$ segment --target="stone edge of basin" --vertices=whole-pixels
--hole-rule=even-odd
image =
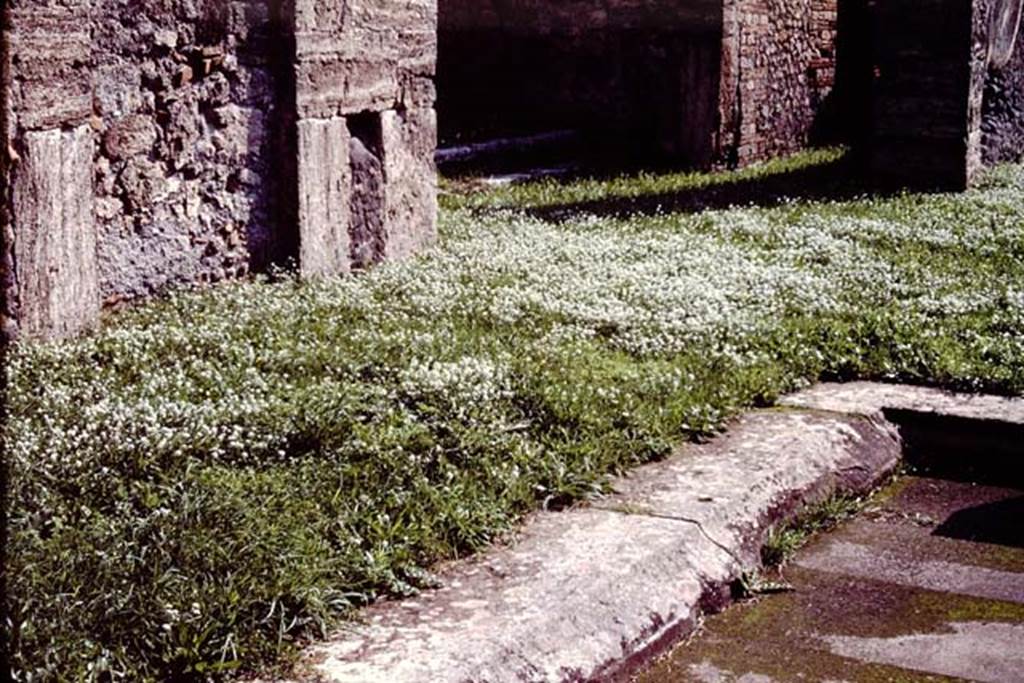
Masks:
[[[1024,427],[1024,399],[983,394],[956,393],[928,387],[868,382],[846,383],[823,383],[781,399],[779,404],[786,407],[836,412],[845,414],[878,415],[888,411],[905,411],[959,419],[1001,423]]]
[[[860,382],[848,384],[823,384],[782,399],[779,409],[755,411],[738,418],[727,432],[705,444],[682,446],[671,458],[642,467],[615,482],[615,493],[571,510],[531,514],[513,540],[470,559],[452,564],[442,572],[443,586],[407,600],[381,602],[365,610],[359,622],[306,649],[294,680],[372,683],[435,682],[622,681],[698,627],[702,614],[719,610],[729,602],[730,587],[746,573],[759,568],[759,550],[770,528],[793,517],[805,506],[837,494],[867,494],[897,468],[902,448],[898,428],[886,419],[886,410],[914,411],[952,418],[994,420],[1024,426],[1024,400],[955,394],[927,388]]]

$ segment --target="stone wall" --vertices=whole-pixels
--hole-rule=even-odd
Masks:
[[[296,0],[294,33],[296,42],[295,68],[298,139],[299,248],[301,269],[307,274],[321,274],[365,267],[384,259],[402,258],[415,252],[434,239],[436,228],[436,176],[433,159],[437,124],[434,110],[437,18],[435,0]]]
[[[434,238],[436,206],[433,158],[436,124],[433,111],[436,15],[434,0],[11,0],[5,9],[3,66],[3,294],[7,335],[49,336],[73,333],[95,322],[102,304],[146,296],[183,284],[213,282],[294,261],[304,275],[335,274],[415,252]]]
[[[1007,61],[1000,59],[989,66],[984,95],[982,126],[982,149],[984,161],[989,164],[1024,160],[1024,37],[1018,24],[1015,46]]]
[[[275,23],[268,0],[211,3],[203,0],[96,0],[92,27],[95,130],[98,138],[95,184],[101,294],[106,302],[138,297],[188,282],[209,282],[242,275],[288,254],[275,231],[281,217],[274,199],[285,189],[275,185],[275,158],[280,151],[275,136],[285,105],[279,96],[284,89],[278,61],[285,58],[279,47],[274,54],[273,35]]]
[[[439,104],[445,140],[565,128],[597,131],[602,145],[655,154],[699,166],[740,164],[799,149],[810,141],[818,113],[832,86],[835,64],[836,0],[703,0],[696,2],[605,0],[552,1],[440,0]]]
[[[725,0],[723,41],[722,102],[719,160],[739,165],[799,150],[809,144],[834,83],[836,66],[837,0]]]
[[[443,139],[448,142],[561,129],[578,129],[595,134],[602,147],[632,152],[709,157],[716,123],[717,74],[721,26],[721,0],[696,0],[691,2],[610,0],[441,0],[439,10],[439,109]]]
[[[3,334],[11,335],[18,324],[27,335],[71,334],[97,318],[100,302],[97,283],[96,230],[93,217],[92,164],[95,143],[91,124],[92,102],[89,66],[91,61],[88,5],[76,1],[12,0],[4,6],[4,49],[0,69],[3,91],[0,183],[4,183],[0,205],[2,229]]]

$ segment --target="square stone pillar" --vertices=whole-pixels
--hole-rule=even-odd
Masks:
[[[72,335],[95,324],[100,308],[97,279],[95,222],[93,216],[93,131],[89,124],[92,102],[89,74],[90,40],[86,1],[61,5],[43,0],[8,1],[4,13],[2,102],[3,212],[2,266],[4,334],[46,339]]]
[[[979,0],[876,0],[870,3],[873,63],[872,108],[866,151],[869,176],[890,184],[959,190],[967,187],[981,165],[980,142],[981,106],[986,66],[978,51],[984,51],[983,37],[978,30],[978,14],[984,4]]]
[[[303,276],[338,274],[384,260],[408,256],[434,240],[436,233],[436,175],[434,165],[436,139],[435,92],[433,82],[436,60],[436,0],[296,0],[294,11],[297,133],[299,267]]]

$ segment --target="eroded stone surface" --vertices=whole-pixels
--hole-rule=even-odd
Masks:
[[[31,336],[68,335],[89,328],[99,319],[99,299],[97,289],[96,235],[92,212],[93,202],[91,179],[93,148],[92,132],[88,126],[80,126],[69,131],[56,130],[27,132],[23,139],[23,154],[13,176],[12,216],[19,229],[13,251],[17,265],[16,312],[21,332]]]
[[[385,234],[384,255],[391,260],[408,257],[436,239],[437,191],[433,151],[436,146],[436,114],[430,107],[385,111],[381,117],[383,160],[383,174],[385,181]],[[403,182],[388,182],[400,177]]]
[[[6,175],[16,176],[18,159],[27,155],[30,134],[86,127],[95,137],[92,163],[73,180],[80,196],[90,195],[94,285],[77,293],[95,300],[73,302],[39,288],[50,281],[20,270],[16,241],[34,242],[33,226],[19,224],[19,217],[55,212],[40,220],[60,224],[59,208],[41,198],[31,212],[4,205],[4,296],[7,321],[51,305],[51,315],[24,322],[20,329],[31,336],[59,336],[80,329],[80,312],[189,284],[215,282],[296,262],[302,274],[329,275],[348,272],[355,257],[363,265],[413,252],[433,240],[435,221],[433,82],[436,47],[436,0],[302,0],[298,1],[98,0],[91,2],[11,0],[4,9],[3,155]],[[349,129],[353,119],[377,118],[380,164],[375,168],[350,164]],[[380,184],[379,221],[370,225],[352,224],[369,216],[351,211],[352,174],[375,174],[357,187]],[[76,255],[49,264],[65,272],[77,268]],[[402,123],[382,130],[397,115]],[[35,284],[17,289],[19,278]]]
[[[925,387],[865,382],[853,382],[845,384],[823,384],[782,399],[781,405],[801,408],[867,415],[881,415],[883,409],[895,409],[926,414],[987,421],[997,421],[1024,426],[1024,398],[961,394]]]
[[[446,587],[407,601],[380,605],[364,614],[367,624],[310,653],[317,672],[331,681],[554,681],[585,677],[667,631],[692,627],[703,591],[702,578],[722,580],[732,574],[732,558],[702,536],[697,528],[674,521],[647,517],[636,518],[581,509],[559,515],[538,515],[515,544],[468,564],[446,577]]]
[[[350,161],[350,135],[345,121],[342,117],[326,120],[303,120],[298,123],[299,175],[299,265],[304,276],[319,276],[348,272],[350,260],[349,226],[351,225],[350,200],[353,182]]]
[[[349,629],[310,651],[307,660],[318,676],[330,681],[456,681],[587,680],[628,671],[632,663],[692,628],[704,608],[727,602],[730,582],[759,564],[757,549],[768,525],[801,504],[840,490],[863,491],[897,463],[900,442],[889,424],[864,418],[766,412],[745,417],[725,436],[705,446],[688,447],[667,462],[644,469],[617,485],[618,493],[585,509],[534,515],[513,544],[488,553],[480,559],[456,565],[444,574],[445,587],[410,600],[377,605],[363,613],[365,624]]]
[[[378,260],[405,257],[430,244],[436,236],[436,182],[433,156],[436,146],[436,119],[433,112],[437,9],[436,0],[348,0],[345,4],[323,0],[299,0],[295,8],[296,47],[294,65],[297,115],[301,126],[324,120],[342,121],[357,143],[353,157],[346,137],[345,161],[350,178],[345,225],[326,224],[322,218],[301,221],[300,245],[321,243],[326,230],[343,231],[349,236],[344,263],[334,263],[334,272],[369,265]],[[324,163],[317,146],[300,145],[298,163],[305,193],[315,172],[328,178],[332,173],[306,171]],[[338,259],[319,259],[303,246],[300,255],[303,271],[324,273],[324,267]],[[367,192],[351,194],[351,188]]]
[[[810,413],[766,413],[746,415],[732,430],[714,442],[714,447],[686,446],[678,458],[640,468],[616,484],[616,495],[594,503],[595,508],[696,520],[709,535],[738,552],[743,552],[747,563],[756,563],[768,520],[781,518],[835,493],[868,491],[900,461],[900,442],[896,430],[884,420],[827,417]]]

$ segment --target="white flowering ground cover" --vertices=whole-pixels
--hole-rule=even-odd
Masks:
[[[312,283],[250,281],[186,294],[112,315],[100,332],[75,342],[18,347],[10,366],[8,612],[12,673],[16,680],[149,680],[218,678],[274,660],[382,594],[408,594],[429,583],[432,563],[480,549],[537,505],[559,506],[602,489],[610,473],[665,455],[679,440],[706,437],[743,407],[770,404],[779,394],[821,378],[880,378],[1020,394],[1024,388],[1024,166],[994,170],[979,188],[963,195],[900,195],[891,198],[772,202],[773,207],[651,212],[650,196],[726,187],[737,177],[664,175],[559,184],[550,181],[446,197],[440,246],[420,259],[378,268],[359,277]],[[812,154],[749,171],[740,178],[754,183],[834,161],[834,153]],[[528,213],[591,201],[589,214],[570,210],[541,219]],[[626,203],[602,218],[601,198]]]

